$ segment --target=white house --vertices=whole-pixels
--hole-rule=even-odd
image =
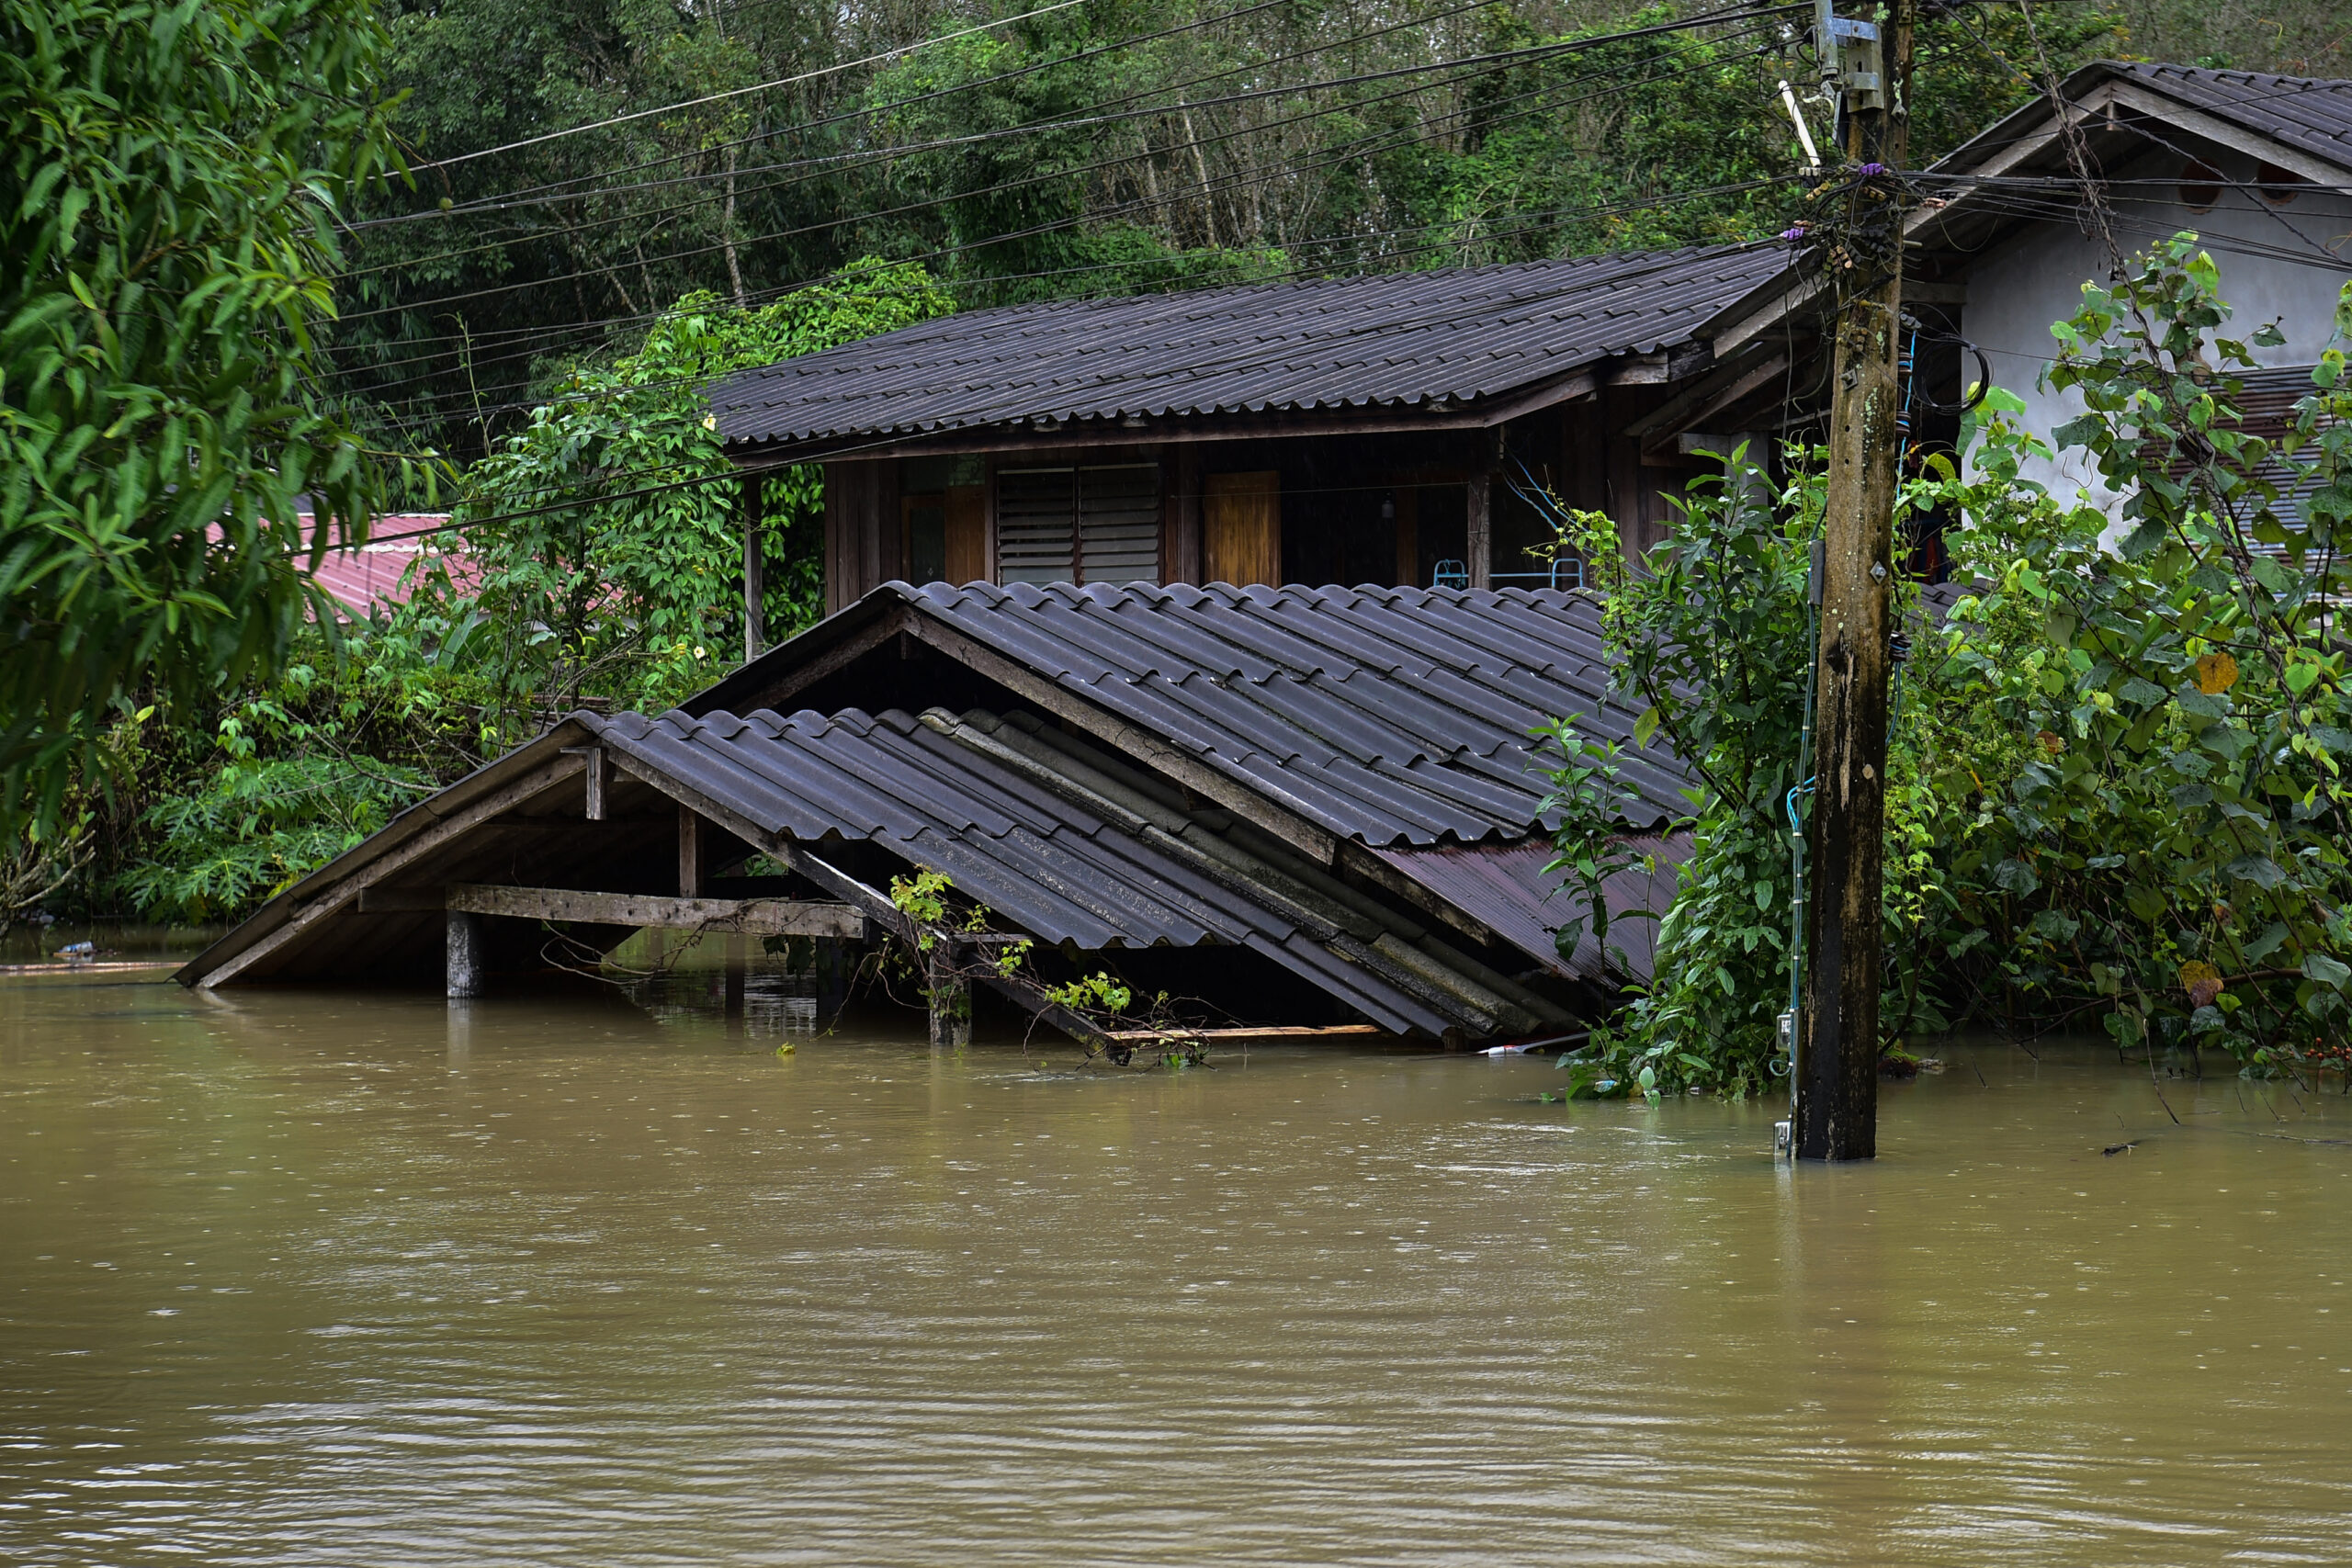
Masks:
[[[2308,370],[2332,341],[2337,294],[2352,272],[2352,81],[2294,78],[2169,65],[2098,62],[2076,72],[2064,85],[2069,121],[2099,183],[2105,223],[2086,200],[2067,146],[2068,130],[2044,98],[2017,111],[1929,168],[1922,182],[1941,204],[1916,212],[1908,229],[1912,254],[1961,300],[1962,333],[1987,356],[1994,381],[2026,400],[2030,427],[2044,434],[2080,412],[2079,399],[2037,387],[2055,350],[2050,326],[2075,314],[2086,282],[2109,279],[2118,250],[2126,257],[2181,231],[2194,231],[2218,264],[2236,336],[2275,319],[2287,341],[2254,353],[2274,374],[2248,379],[2249,422],[2274,420],[2309,386]],[[2080,452],[2032,474],[2062,495],[2098,486]]]

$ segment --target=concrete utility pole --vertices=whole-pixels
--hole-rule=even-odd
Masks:
[[[1872,22],[1837,17],[1828,0],[1817,11],[1825,76],[1835,73],[1842,96],[1840,140],[1853,186],[1831,249],[1835,382],[1816,656],[1811,896],[1805,906],[1806,982],[1798,1026],[1793,1150],[1798,1157],[1838,1161],[1874,1157],[1882,972],[1881,914],[1894,552],[1893,509],[1897,481],[1902,243],[1901,175],[1905,159],[1916,0],[1893,0]]]

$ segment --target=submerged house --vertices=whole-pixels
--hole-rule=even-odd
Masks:
[[[728,449],[748,471],[824,465],[828,618],[662,716],[575,714],[294,885],[182,969],[187,984],[407,980],[469,994],[552,965],[583,967],[643,927],[809,938],[835,952],[928,936],[941,953],[1025,937],[1034,962],[989,982],[1021,1010],[1081,1036],[1099,1027],[1058,1008],[1042,986],[1102,968],[1181,999],[1193,1026],[1348,1028],[1454,1043],[1566,1031],[1649,964],[1654,917],[1671,898],[1686,770],[1657,749],[1636,752],[1625,774],[1655,866],[1611,884],[1608,952],[1555,874],[1532,728],[1558,716],[1596,739],[1630,740],[1635,715],[1611,695],[1598,606],[1538,550],[1555,537],[1542,496],[1612,513],[1636,550],[1660,538],[1676,493],[1741,440],[1803,429],[1824,397],[1822,299],[1786,244],[1726,247],[1012,308],[962,315],[728,378],[710,396]],[[2166,67],[2092,66],[2068,82],[2069,115],[2107,176],[2120,241],[2203,228],[2243,321],[2290,317],[2280,387],[2324,345],[2350,213],[2352,86]],[[1919,327],[1914,446],[1949,440],[1971,344],[2006,384],[2030,388],[2056,321],[2107,264],[2073,227],[2074,185],[2054,117],[2026,108],[1921,176],[1945,193],[1910,217],[1905,300]],[[989,913],[986,935],[921,922],[891,898],[892,882],[928,868]]]
[[[1635,715],[1611,699],[1597,607],[1529,552],[1553,536],[1534,488],[1662,530],[1668,497],[1729,443],[1705,431],[1769,405],[1780,368],[1716,367],[1706,336],[1782,270],[1783,252],[1752,245],[981,311],[729,378],[711,394],[729,450],[750,469],[818,460],[826,467],[828,618],[662,716],[574,715],[292,886],[182,969],[189,985],[330,980],[444,982],[457,994],[605,951],[646,926],[855,943],[924,936],[888,896],[893,880],[930,868],[1036,950],[1025,976],[990,983],[1032,1013],[1083,1033],[1034,983],[1101,969],[1190,1000],[1202,1023],[1356,1028],[1456,1042],[1566,1029],[1647,964],[1683,846],[1657,835],[1686,807],[1681,764],[1653,749],[1628,767],[1655,865],[1611,883],[1607,952],[1555,877],[1532,728],[1558,716],[1596,739],[1630,740]]]
[[[1628,739],[1634,714],[1611,701],[1594,605],[1564,591],[932,584],[892,582],[662,716],[579,715],[424,803],[285,892],[179,972],[188,985],[334,980],[443,983],[465,994],[573,956],[577,965],[646,926],[861,942],[920,933],[888,895],[892,881],[930,868],[989,912],[991,928],[1037,943],[1030,969],[995,987],[1048,1022],[1084,1034],[1036,986],[1105,967],[1140,987],[1189,998],[1195,1024],[1353,1028],[1457,1043],[1568,1029],[1624,979],[1646,973],[1652,921],[1670,896],[1679,845],[1653,837],[1658,864],[1610,885],[1611,953],[1587,936],[1563,953],[1553,933],[1581,912],[1555,883],[1529,729],[1564,713],[1596,738]],[[1654,829],[1679,813],[1688,777],[1671,759],[1645,751],[1625,772]]]

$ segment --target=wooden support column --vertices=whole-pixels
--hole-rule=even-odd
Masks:
[[[678,809],[677,855],[678,874],[677,896],[682,898],[698,898],[701,895],[702,870],[701,818],[693,808],[681,805]]]
[[[447,995],[451,998],[470,998],[482,993],[484,960],[481,917],[467,911],[452,910],[446,914],[446,967]]]
[[[1202,579],[1202,558],[1200,454],[1196,444],[1180,444],[1168,468],[1170,476],[1162,550],[1163,582],[1198,584]]]
[[[1466,490],[1465,562],[1468,586],[1473,589],[1490,589],[1492,567],[1491,476],[1481,462],[1468,479]]]
[[[748,937],[739,933],[727,937],[724,976],[724,1015],[731,1020],[744,1017],[746,1008],[746,987],[748,968]]]
[[[605,820],[605,801],[608,770],[605,750],[600,746],[563,748],[563,755],[580,755],[583,760],[584,818],[591,821]]]
[[[849,943],[838,938],[818,937],[814,943],[814,977],[818,1020],[820,1026],[828,1026],[848,1003],[854,963]]]
[[[950,942],[937,938],[926,957],[928,1017],[931,1044],[935,1048],[959,1049],[970,1043],[971,999],[968,980],[957,971]]]
[[[765,524],[763,506],[765,474],[756,469],[742,479],[743,561],[744,657],[747,664],[765,651],[763,602]]]
[[[1394,491],[1396,549],[1396,584],[1405,587],[1427,586],[1419,582],[1420,556],[1418,525],[1418,488],[1401,484]]]

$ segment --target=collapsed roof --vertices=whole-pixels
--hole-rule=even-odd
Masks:
[[[1513,1033],[1567,1022],[1563,999],[1648,970],[1648,922],[1614,922],[1614,957],[1585,940],[1563,956],[1551,934],[1582,911],[1552,876],[1529,728],[1559,713],[1591,735],[1627,736],[1633,715],[1609,700],[1592,608],[1565,594],[1396,590],[917,589],[893,583],[665,716],[573,714],[548,733],[396,818],[385,829],[288,889],[180,972],[187,984],[431,975],[442,955],[443,915],[492,883],[573,912],[561,938],[599,950],[626,936],[630,909],[684,899],[689,818],[723,830],[714,872],[767,853],[797,879],[712,883],[730,898],[831,897],[888,927],[890,877],[926,866],[1012,928],[1068,954],[1239,948],[1381,1029],[1453,1038]],[[925,636],[998,694],[992,705],[919,708],[836,699],[907,679],[909,646]],[[1617,878],[1606,893],[1612,914],[1664,908],[1684,844],[1653,840],[1659,868]],[[1682,770],[1655,753],[1639,765],[1661,818]],[[522,963],[545,941],[508,920]],[[794,691],[834,693],[820,709],[789,701]]]
[[[1623,772],[1646,816],[1631,826],[1651,830],[1686,812],[1690,773],[1668,750],[1631,746],[1638,713],[1613,697],[1597,604],[1569,590],[1114,585],[891,584],[731,674],[684,705],[691,714],[797,702],[843,659],[903,633],[989,671],[1054,712],[1056,699],[1084,705],[1101,739],[1170,752],[1330,836],[1373,847],[1511,840],[1549,829],[1532,729],[1554,717],[1572,716],[1579,734],[1628,747]]]

